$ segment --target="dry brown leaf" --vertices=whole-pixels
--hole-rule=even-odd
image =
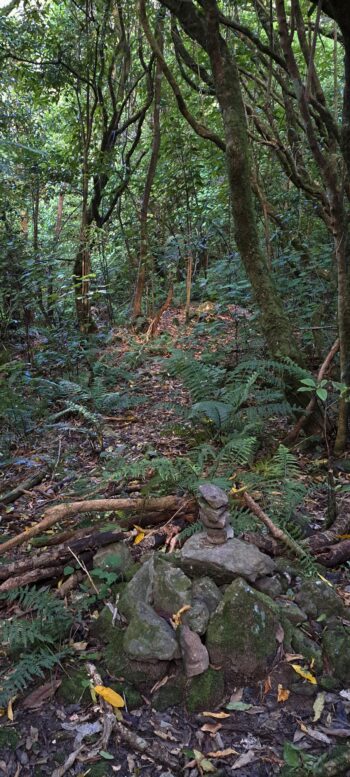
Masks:
[[[280,623],[278,625],[275,634],[276,639],[279,644],[282,644],[284,639],[284,630]]]
[[[244,688],[238,688],[232,693],[230,697],[229,702],[232,703],[239,701],[241,701],[243,696]]]
[[[202,716],[209,717],[216,719],[223,719],[228,718],[231,716],[229,714],[222,711],[223,712],[211,712],[205,711],[201,713]]]
[[[248,765],[253,761],[256,760],[257,756],[255,755],[254,751],[250,750],[248,752],[241,755],[235,762],[231,768],[234,770],[241,768]]]
[[[287,701],[290,695],[290,690],[286,689],[280,684],[279,683],[278,688],[277,701],[280,703]]]
[[[264,682],[264,686],[263,693],[265,695],[270,692],[272,686],[271,685],[271,679],[269,675],[265,680]]]
[[[222,728],[222,724],[220,723],[215,723],[217,724],[211,723],[206,723],[201,727],[201,731],[214,735]]]
[[[53,680],[44,684],[25,697],[21,705],[25,709],[37,709],[39,708],[53,697],[56,691],[61,684],[62,680]]]
[[[232,748],[226,748],[226,749],[208,753],[208,756],[215,758],[223,758],[228,757],[231,755],[239,755],[238,751]]]
[[[165,677],[155,683],[153,687],[151,688],[150,692],[151,694],[155,693],[158,689],[162,687],[167,683],[169,679],[169,675],[166,675]]]
[[[289,662],[297,660],[304,659],[304,658],[303,654],[298,654],[286,653],[285,655],[285,659],[288,663]]]

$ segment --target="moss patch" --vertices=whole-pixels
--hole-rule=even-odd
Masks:
[[[157,711],[162,712],[171,707],[182,704],[184,700],[186,682],[184,676],[180,675],[171,679],[154,694],[152,701],[152,705]]]
[[[91,697],[89,689],[85,684],[89,679],[85,671],[80,669],[76,670],[66,666],[64,670],[68,673],[64,675],[61,685],[58,690],[57,695],[59,700],[67,704],[83,703],[87,703],[91,702]]]
[[[17,747],[20,737],[18,733],[14,727],[5,726],[0,728],[0,752],[7,748],[13,750]]]
[[[224,678],[224,673],[210,668],[205,672],[198,676],[191,679],[188,683],[186,690],[186,705],[189,712],[196,712],[215,709],[223,701],[225,689]]]

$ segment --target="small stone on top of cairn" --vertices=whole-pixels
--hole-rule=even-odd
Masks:
[[[223,544],[229,539],[233,537],[233,530],[229,521],[228,498],[224,491],[218,487],[212,484],[203,484],[198,488],[199,494],[198,500],[199,508],[199,515],[204,527],[209,542],[216,545]]]

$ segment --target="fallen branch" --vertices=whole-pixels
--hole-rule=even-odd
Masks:
[[[167,496],[163,497],[151,498],[147,500],[140,498],[84,500],[79,502],[57,505],[46,510],[41,521],[13,538],[0,545],[0,556],[12,548],[23,544],[63,519],[83,513],[92,512],[115,511],[137,511],[143,514],[150,512],[155,514],[165,512],[176,512],[181,508],[185,509],[191,506],[193,510],[194,501],[175,496]],[[128,519],[126,525],[131,525],[136,519]]]
[[[288,434],[284,440],[285,445],[296,441],[299,435],[301,430],[308,420],[315,409],[317,401],[317,396],[315,391],[306,407],[303,415],[299,419],[292,430]],[[334,357],[339,349],[340,341],[337,339],[328,353],[318,372],[317,379],[318,384],[324,377]]]
[[[48,468],[46,467],[41,469],[34,474],[29,478],[23,481],[17,486],[13,489],[1,495],[0,496],[0,505],[2,504],[7,505],[12,503],[15,501],[26,492],[30,490],[35,486],[41,483],[44,478],[48,472]]]
[[[308,556],[308,552],[305,550],[280,528],[276,526],[270,518],[247,492],[244,491],[243,498],[246,505],[249,509],[268,529],[272,536],[277,540],[281,542],[293,552],[293,554],[299,558],[304,558]]]

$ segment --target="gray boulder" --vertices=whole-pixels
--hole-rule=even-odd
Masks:
[[[171,660],[180,656],[179,648],[174,631],[165,619],[158,616],[151,607],[146,604],[140,603],[135,607],[133,616],[125,632],[124,637],[123,644],[125,652],[129,658],[141,661],[153,661],[157,660],[164,661]]]
[[[117,573],[121,576],[129,569],[130,569],[134,562],[129,548],[122,542],[116,542],[98,550],[93,558],[93,568],[100,568],[109,572],[113,572]]]
[[[149,560],[145,562],[132,578],[125,588],[118,602],[118,608],[121,614],[125,616],[129,621],[132,618],[133,614],[137,612],[139,603],[152,604],[153,592],[154,564],[153,555]]]
[[[191,604],[191,589],[192,585],[191,581],[184,573],[181,569],[173,566],[168,562],[158,558],[154,564],[153,587],[153,606],[155,610],[168,615],[172,615],[185,605]]]
[[[186,573],[193,576],[200,575],[208,575],[218,583],[227,583],[238,577],[242,577],[251,582],[263,576],[271,574],[275,569],[275,563],[270,557],[260,551],[254,546],[237,539],[231,539],[220,545],[213,545],[209,543],[205,533],[196,533],[185,542],[180,554],[180,565]]]
[[[197,600],[193,602],[190,609],[182,615],[182,623],[186,625],[194,632],[202,636],[206,631],[209,621],[210,614],[207,605],[202,601]]]
[[[255,680],[265,676],[276,653],[278,644],[275,636],[279,623],[276,607],[268,597],[250,587],[245,580],[239,578],[227,587],[222,601],[210,620],[206,637],[206,642],[211,664],[216,667],[222,667],[227,681],[231,682],[251,680]]]
[[[329,617],[336,616],[342,616],[346,618],[348,614],[341,598],[332,586],[319,579],[313,579],[304,581],[300,590],[295,597],[296,602],[305,612],[310,618],[315,619],[322,615]]]
[[[193,601],[199,601],[204,602],[208,609],[210,614],[214,612],[222,599],[222,593],[214,581],[209,577],[206,576],[195,579],[192,586],[192,597]]]

